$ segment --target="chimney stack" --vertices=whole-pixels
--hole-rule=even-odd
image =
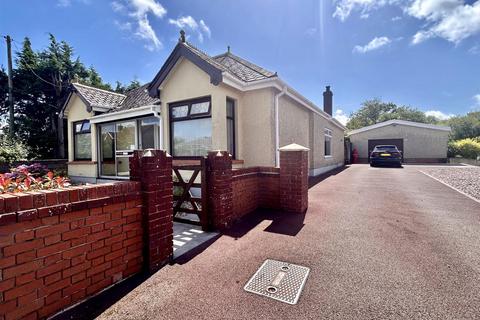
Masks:
[[[333,105],[333,93],[330,89],[330,86],[326,86],[326,90],[323,94],[324,102],[324,111],[330,115],[332,115]]]

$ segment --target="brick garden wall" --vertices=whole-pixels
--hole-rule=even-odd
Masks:
[[[136,182],[122,182],[113,184],[9,195],[1,195],[0,203],[0,319],[29,319],[44,318],[99,292],[103,289],[141,270],[143,258],[142,254],[143,240],[140,184]]]
[[[232,157],[225,151],[209,152],[207,159],[207,172],[209,207],[209,213],[211,217],[213,228],[222,230],[230,227],[235,221],[258,208],[265,208],[278,209],[292,213],[304,213],[308,207],[308,148],[293,144],[280,149],[280,168],[264,167],[256,167],[232,170]]]
[[[275,209],[279,208],[279,168],[261,167],[252,167],[250,168],[237,169],[233,170],[232,183],[234,197],[233,198],[233,215],[235,219],[238,219],[260,207],[265,208],[270,208]]]

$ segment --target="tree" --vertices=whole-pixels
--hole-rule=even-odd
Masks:
[[[77,79],[83,83],[103,89],[111,90],[110,85],[103,82],[101,77],[93,67],[86,68],[79,58],[75,58],[73,48],[64,41],[58,42],[54,36],[50,33],[48,48],[37,52],[33,50],[29,38],[25,38],[22,44],[22,48],[16,54],[16,67],[13,73],[15,104],[15,120],[17,137],[27,144],[31,151],[28,157],[41,158],[47,158],[63,156],[59,147],[64,146],[63,136],[66,128],[64,119],[59,119],[58,116],[69,93],[69,88],[73,79]],[[3,85],[3,70],[0,70],[0,108],[4,114],[8,105],[4,102],[2,92],[7,87]]]
[[[451,139],[456,140],[464,139],[469,138],[476,138],[480,137],[480,111],[473,111],[475,112],[470,112],[463,116],[456,116],[449,119],[442,123],[451,127],[452,131],[451,135]]]
[[[4,66],[0,66],[0,110],[6,110],[8,107],[8,77],[6,72],[3,67]]]
[[[131,81],[129,85],[126,86],[121,83],[122,82],[117,81],[116,84],[115,92],[124,94],[125,93],[129,91],[140,87],[141,85],[139,81],[135,79]]]
[[[349,122],[347,124],[348,129],[352,130],[382,122],[395,119],[400,120],[404,120],[425,123],[436,123],[439,121],[434,117],[429,117],[425,115],[425,113],[415,108],[404,106],[398,106],[392,102],[387,103],[383,102],[378,99],[374,99],[372,100],[368,100],[364,102],[359,110],[351,114]]]

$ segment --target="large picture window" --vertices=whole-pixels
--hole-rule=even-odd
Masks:
[[[209,97],[170,104],[170,131],[171,153],[175,156],[201,156],[205,155],[211,150],[212,144],[211,102]]]
[[[87,119],[82,121],[76,122],[73,123],[74,131],[74,160],[91,160],[91,134],[90,123]]]
[[[330,129],[326,128],[324,130],[325,143],[324,152],[325,157],[329,157],[332,156],[331,139],[332,141],[332,132]]]
[[[231,154],[233,159],[237,158],[236,157],[235,150],[235,102],[233,99],[227,98],[226,105],[227,110],[226,111],[227,117],[226,115],[227,121],[227,151]]]

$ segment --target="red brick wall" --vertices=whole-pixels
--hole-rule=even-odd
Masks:
[[[280,205],[282,209],[287,212],[298,213],[304,213],[308,207],[308,149],[302,150],[294,150],[282,151],[282,147],[280,150]]]
[[[150,150],[148,151],[136,150],[130,160],[130,179],[134,181],[139,181],[142,194],[143,206],[143,219],[145,227],[146,259],[146,263],[150,272],[156,271],[168,262],[173,254],[173,192],[172,169],[172,157],[162,150]]]
[[[70,188],[66,189],[0,196],[0,319],[27,319],[44,318],[99,292],[103,289],[141,270],[143,258],[142,254],[143,240],[140,184],[136,182],[122,182],[113,184]]]
[[[252,167],[250,168],[246,168],[233,170],[232,182],[233,192],[233,215],[235,219],[238,219],[260,207],[265,208],[279,208],[279,168],[259,167]]]

